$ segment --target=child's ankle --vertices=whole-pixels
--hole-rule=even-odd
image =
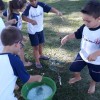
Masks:
[[[70,79],[68,83],[71,84],[73,84],[81,80],[81,77],[74,77]]]

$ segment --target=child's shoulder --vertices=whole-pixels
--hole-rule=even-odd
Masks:
[[[18,55],[10,53],[8,53],[8,56],[17,60],[17,59],[21,59],[20,58]]]
[[[19,56],[14,54],[8,53],[9,60],[11,65],[13,66],[11,67],[15,66],[13,67],[23,66],[23,64]]]
[[[9,58],[10,62],[20,62],[21,61],[19,56],[11,53],[5,53]]]
[[[20,63],[21,61],[19,57],[20,56],[15,55],[11,53],[0,53],[0,59],[1,59],[8,61],[12,64]],[[7,59],[8,59],[9,60],[7,60]]]

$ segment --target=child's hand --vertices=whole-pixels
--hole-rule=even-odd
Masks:
[[[42,76],[40,75],[36,75],[33,77],[35,77],[37,82],[41,82],[42,78]]]
[[[37,25],[37,22],[35,20],[31,20],[31,24],[33,25]]]
[[[42,76],[38,75],[37,78],[39,83],[40,82],[42,81]]]
[[[67,36],[65,36],[65,37],[61,39],[61,45],[64,45],[67,41]]]
[[[95,61],[97,58],[97,56],[95,52],[91,54],[87,57],[88,61]]]
[[[28,81],[27,80],[28,83],[35,82],[41,82],[42,78],[42,76],[40,75],[30,75],[30,77]]]
[[[35,75],[34,77],[37,82],[41,82],[42,78],[42,76],[40,75]]]
[[[9,23],[12,24],[16,24],[17,22],[17,20],[16,19],[13,19],[9,20]]]
[[[62,16],[62,12],[58,11],[56,14],[59,16]]]

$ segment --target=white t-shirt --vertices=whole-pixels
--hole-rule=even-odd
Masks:
[[[38,2],[36,7],[35,7],[30,4],[27,6],[25,10],[22,14],[23,15],[29,18],[30,19],[35,20],[37,23],[37,25],[33,25],[30,23],[27,24],[28,33],[31,34],[35,34],[37,32],[41,32],[43,29],[43,24],[44,12],[48,13],[51,9],[51,7],[46,4],[42,2]]]
[[[79,49],[81,49],[79,53],[80,53],[80,55],[85,62],[90,63],[96,65],[100,65],[100,56],[97,57],[95,61],[88,61],[87,58],[89,55],[99,50],[100,50],[100,26],[99,26],[95,28],[89,28],[85,25],[82,25],[75,33],[74,31],[76,39],[81,39],[81,48]]]
[[[89,55],[99,50],[100,50],[100,28],[96,30],[90,30],[86,25],[83,30],[83,32],[81,44],[81,49],[80,54],[83,60],[89,63],[93,64],[100,65],[100,57],[99,55],[95,61],[88,61],[87,58]]]
[[[15,97],[14,90],[15,84],[18,77],[23,83],[25,83],[29,80],[30,76],[27,72],[22,62],[18,56],[10,53],[0,53],[0,100],[19,100]]]
[[[9,56],[6,54],[0,54],[0,62],[2,62],[1,65],[0,70],[1,68],[0,75],[0,82],[1,80],[0,85],[0,100],[18,100],[16,99],[18,98],[14,97],[14,93],[13,93],[15,85],[17,78],[14,74],[11,64],[9,60]]]
[[[5,28],[5,25],[1,17],[0,18],[0,37],[1,35],[1,31]],[[1,37],[0,38],[0,54],[2,52],[3,48],[2,42],[1,41]]]

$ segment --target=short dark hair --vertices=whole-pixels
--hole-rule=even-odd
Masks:
[[[90,0],[81,11],[82,13],[87,14],[94,17],[95,18],[96,18],[100,17],[100,1],[96,0]]]
[[[5,8],[4,2],[1,0],[0,1],[0,10],[4,10]]]
[[[1,33],[1,39],[2,43],[4,46],[8,46],[9,44],[9,46],[14,44],[15,43],[19,43],[17,42],[22,41],[22,37],[23,39],[21,32],[17,27],[13,26],[9,26],[5,28],[4,28]]]

